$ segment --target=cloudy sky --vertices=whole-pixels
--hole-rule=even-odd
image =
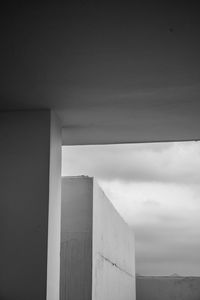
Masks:
[[[85,175],[97,177],[100,186],[127,223],[134,228],[136,240],[136,272],[143,275],[169,275],[174,274],[200,276],[200,142],[180,142],[178,143],[162,143],[84,146],[69,146],[63,147],[62,175]]]

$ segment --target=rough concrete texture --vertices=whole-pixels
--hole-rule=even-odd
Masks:
[[[51,112],[42,110],[40,111],[21,111],[5,112],[0,114],[0,139],[1,143],[0,154],[0,251],[0,299],[40,300],[51,299],[55,300],[59,299],[59,274],[60,230],[60,190],[61,184],[60,180],[61,158],[61,143],[59,126]],[[50,272],[53,268],[54,272]]]
[[[157,276],[153,277],[147,276],[138,276],[136,279],[136,290],[137,300],[200,300],[200,277],[185,277]]]
[[[92,198],[93,182],[92,178],[84,177],[63,177],[62,182],[62,199],[61,222],[61,250],[60,273],[60,300],[91,300],[92,278]]]
[[[61,247],[60,300],[135,300],[135,272],[134,249],[134,237],[132,231],[119,215],[98,185],[92,178],[84,177],[64,177],[62,181],[62,205],[61,228]]]
[[[92,290],[93,300],[135,300],[135,271],[134,248],[134,237],[133,232],[119,215],[111,203],[96,182],[94,180],[93,203],[93,275]]]

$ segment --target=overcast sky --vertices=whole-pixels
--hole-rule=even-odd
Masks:
[[[69,146],[63,147],[62,175],[84,175],[93,176],[98,179],[99,184],[118,211],[128,224],[134,228],[136,240],[136,272],[143,275],[169,275],[176,273],[183,275],[200,276],[200,142],[180,142],[178,143],[162,143],[111,145],[89,146]]]

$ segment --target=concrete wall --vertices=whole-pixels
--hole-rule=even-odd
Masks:
[[[92,178],[84,177],[64,177],[62,183],[62,205],[61,228],[61,278],[60,285],[61,295],[60,300],[135,300],[135,274],[134,251],[134,240],[133,233],[119,215],[97,184]]]
[[[134,239],[133,232],[123,220],[100,188],[96,182],[94,182],[93,201],[93,281],[92,290],[93,300],[135,300],[135,269],[134,246]]]
[[[55,173],[51,168],[51,177],[57,177],[59,173],[60,149],[52,151],[52,146],[58,143],[59,137],[55,139],[56,133],[54,133],[54,138],[52,141],[52,132],[54,125],[51,124],[52,116],[50,111],[25,111],[21,112],[6,112],[0,114],[0,246],[0,299],[4,300],[14,300],[18,299],[23,300],[46,300],[47,286],[50,288],[55,300],[58,300],[58,286],[55,286],[52,281],[58,282],[59,275],[58,268],[58,256],[59,242],[58,229],[59,217],[54,216],[54,223],[57,229],[53,239],[58,243],[55,245],[57,254],[53,256],[52,261],[55,267],[55,273],[47,279],[47,252],[55,254],[55,250],[51,249],[52,244],[49,238],[49,250],[48,247],[48,227],[52,214],[49,209],[49,197],[55,200],[53,191],[49,189],[49,184],[51,185],[50,173],[51,161],[57,158],[57,167]],[[59,190],[60,182],[59,178],[56,178],[53,190]],[[59,192],[55,203],[56,211],[60,211]],[[48,300],[53,298],[49,296]]]
[[[61,225],[61,249],[60,272],[60,300],[91,300],[92,278],[92,214],[93,182],[92,178],[82,177],[64,177],[62,180],[62,202]]]
[[[155,277],[141,276],[136,278],[136,282],[137,300],[194,300],[200,300],[200,277]]]

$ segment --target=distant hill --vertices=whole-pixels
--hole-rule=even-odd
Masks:
[[[182,276],[176,273],[172,273],[174,274],[169,275],[169,277],[182,277]]]
[[[141,279],[150,280],[154,279],[159,280],[167,280],[167,279],[171,281],[172,280],[180,279],[180,280],[185,278],[186,279],[195,279],[199,278],[200,280],[200,276],[183,275],[177,274],[179,273],[174,273],[170,275],[142,275],[138,273],[136,273],[136,278],[140,279],[141,277]],[[200,298],[198,299],[200,300]]]
[[[173,299],[182,300],[195,300],[200,299],[200,277],[187,277],[181,276],[175,273],[169,276],[152,276],[154,277],[146,276],[140,277],[140,276],[136,278],[136,300],[169,300]]]

